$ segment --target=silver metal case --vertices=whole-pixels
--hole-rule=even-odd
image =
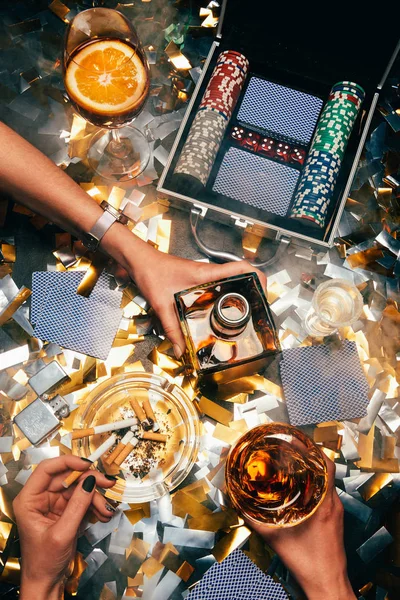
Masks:
[[[336,236],[338,227],[351,187],[366,139],[379,96],[380,91],[399,50],[398,44],[388,63],[381,79],[370,85],[368,100],[365,105],[366,111],[362,119],[360,128],[357,132],[357,143],[353,142],[350,155],[351,165],[347,178],[342,186],[340,195],[335,201],[335,207],[323,234],[319,231],[314,234],[310,228],[304,233],[298,230],[294,231],[291,223],[292,219],[286,218],[282,225],[277,225],[267,220],[249,217],[244,213],[217,205],[210,195],[210,201],[206,198],[194,198],[176,191],[168,185],[168,179],[172,174],[178,149],[181,148],[188,131],[188,126],[198,105],[205,86],[212,71],[213,59],[215,53],[227,48],[227,42],[224,38],[223,31],[228,30],[228,26],[223,26],[223,19],[229,11],[231,6],[235,7],[235,0],[224,0],[220,22],[216,40],[213,44],[204,65],[201,76],[194,91],[157,187],[159,198],[167,200],[172,206],[194,212],[202,218],[206,217],[221,223],[235,226],[252,232],[260,236],[267,237],[278,241],[282,239],[286,241],[295,240],[299,245],[316,246],[327,248],[331,247]],[[291,86],[289,81],[281,79],[280,84]],[[196,239],[198,233],[192,221],[192,229]],[[246,55],[245,43],[240,48]],[[232,49],[240,49],[235,47],[236,42],[232,41]],[[233,33],[230,38],[235,39]],[[331,84],[335,83],[334,79]]]

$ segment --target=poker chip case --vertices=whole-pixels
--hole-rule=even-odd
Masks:
[[[191,211],[192,231],[202,251],[220,261],[232,258],[222,252],[208,248],[201,242],[197,228],[203,217],[243,229],[268,238],[308,246],[331,247],[333,243],[363,148],[380,92],[399,50],[398,36],[394,27],[377,28],[369,37],[359,21],[359,12],[345,4],[335,3],[335,11],[327,15],[306,5],[292,6],[277,20],[277,13],[266,0],[254,0],[244,4],[242,0],[223,0],[218,30],[158,184],[158,197],[167,199],[172,206]],[[338,102],[340,109],[348,107],[353,115],[345,143],[334,141],[342,154],[339,162],[336,153],[330,165],[335,171],[334,180],[330,177],[332,192],[323,217],[312,221],[300,218],[291,218],[290,213],[300,194],[314,194],[315,188],[304,191],[305,168],[309,171],[325,147],[318,128],[321,116],[326,131],[328,102]],[[222,82],[229,70],[232,80],[216,95],[213,79]],[[192,185],[193,177],[185,175],[180,180],[176,173],[193,173],[190,169],[199,170],[200,185]],[[193,159],[185,157],[189,148],[194,152]],[[208,160],[210,164],[205,174],[204,165]],[[358,113],[351,102],[358,103]]]

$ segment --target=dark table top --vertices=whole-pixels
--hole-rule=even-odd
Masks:
[[[383,403],[375,422],[374,458],[380,459],[383,438],[395,435],[400,414],[397,385],[400,344],[398,303],[400,299],[395,254],[375,240],[384,227],[397,245],[400,220],[400,203],[394,192],[383,193],[385,172],[397,175],[400,148],[395,115],[385,120],[377,110],[351,197],[340,224],[335,246],[327,251],[291,244],[284,256],[267,270],[274,300],[287,294],[287,309],[274,316],[284,348],[295,347],[302,343],[301,320],[310,305],[313,290],[299,282],[313,280],[313,286],[330,277],[343,277],[360,286],[367,307],[358,323],[343,334],[358,344],[371,388],[371,395],[380,393]],[[59,61],[63,35],[68,21],[80,10],[92,6],[93,2],[48,2],[44,0],[21,0],[15,3],[3,3],[0,9],[0,118],[47,155],[79,183],[92,183],[93,175],[81,157],[68,156],[73,111],[65,95]],[[154,151],[160,146],[169,151],[187,103],[178,98],[173,82],[182,81],[191,91],[212,42],[212,30],[198,27],[204,19],[199,17],[199,9],[205,2],[170,2],[152,0],[138,3],[107,1],[96,4],[119,9],[133,20],[148,54],[152,75],[152,93],[140,119],[152,129]],[[356,590],[372,581],[369,598],[383,598],[383,589],[390,590],[394,599],[400,588],[396,550],[400,543],[400,532],[396,522],[400,477],[398,471],[388,473],[382,466],[365,472],[338,451],[336,458],[338,468],[336,484],[345,506],[345,526],[350,576]],[[32,272],[54,268],[55,235],[59,230],[20,213],[10,200],[0,238],[15,243],[17,258],[11,274],[17,285],[30,287]],[[123,556],[110,552],[110,533],[93,546],[85,536],[80,539],[79,549],[83,556],[104,562],[91,578],[79,590],[78,597],[88,600],[106,599],[104,583],[111,582],[121,596],[127,584]],[[172,222],[169,253],[196,260],[207,260],[199,251],[190,233],[188,213],[171,208],[162,218]],[[201,235],[209,246],[241,255],[245,244],[238,230],[205,220]],[[187,586],[195,582],[214,560],[211,549],[179,547],[180,557],[196,568],[188,581],[180,584],[170,598],[179,599]],[[159,538],[162,542],[164,525],[159,521],[154,527],[145,518],[132,528],[124,515],[119,524],[121,536],[137,536],[152,546]],[[155,201],[157,180],[164,165],[155,158],[144,173],[150,178],[146,185],[133,185],[126,190],[127,195],[136,189],[145,195],[142,207]],[[12,498],[21,487],[12,478],[30,461],[24,454],[18,462],[8,453],[2,455],[9,472],[7,481],[2,478],[2,493]],[[195,70],[190,74],[176,71],[167,60],[165,49],[170,40],[177,42]],[[133,361],[140,360],[148,371],[154,369],[148,353],[161,340],[155,335],[149,335],[135,346]],[[382,527],[387,527],[395,541],[390,545],[388,536],[371,540],[373,560],[366,565],[356,551]],[[396,65],[383,92],[393,108],[397,108],[395,87],[399,70]],[[361,453],[361,437],[354,423],[346,422],[344,426],[346,441],[352,440]],[[274,420],[288,421],[285,402],[279,397],[279,409],[266,414]],[[375,477],[375,493],[371,497],[355,489],[370,477]],[[8,576],[3,576],[0,591],[7,598],[15,597],[15,590]],[[275,252],[275,247],[264,239],[257,255],[263,259]],[[1,350],[8,351],[17,345],[4,332],[0,331]],[[280,384],[276,360],[265,373],[266,379]],[[188,481],[196,481],[195,473],[208,463],[203,453]],[[370,248],[382,249],[380,260],[371,260]],[[160,133],[163,123],[174,123],[167,137]],[[358,253],[360,260],[352,263],[348,256]],[[234,404],[221,401],[221,405],[232,409]],[[289,291],[300,284],[299,295]],[[219,504],[217,495],[211,504],[215,509]],[[13,545],[12,556],[18,556],[18,549]],[[16,370],[9,369],[8,374],[14,377]],[[217,532],[216,541],[226,534]],[[277,574],[285,578],[283,568]],[[400,457],[397,446],[394,457]],[[263,394],[258,391],[251,399]]]

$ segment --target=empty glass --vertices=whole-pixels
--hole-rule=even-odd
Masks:
[[[332,279],[319,285],[314,294],[312,301],[312,305],[305,319],[304,326],[307,333],[314,337],[324,337],[336,332],[338,328],[350,325],[356,321],[360,317],[363,307],[363,300],[361,294],[355,286],[346,280],[340,279]]]

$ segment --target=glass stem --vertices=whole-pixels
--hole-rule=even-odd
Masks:
[[[119,131],[118,129],[113,129],[111,130],[113,141],[113,145],[115,146],[119,146],[121,145],[121,141]]]

